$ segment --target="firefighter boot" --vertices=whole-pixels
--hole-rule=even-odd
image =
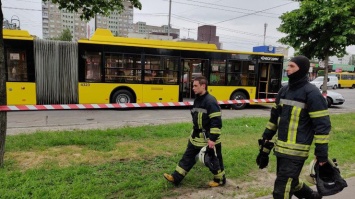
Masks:
[[[314,191],[309,187],[305,184],[303,184],[303,187],[298,191],[294,192],[294,194],[297,198],[302,199],[320,199],[323,197],[316,191]]]
[[[170,175],[171,174],[164,173],[164,178],[168,181],[172,183],[176,186],[178,186],[182,180],[184,178],[180,175],[176,174],[176,172],[174,172],[174,173]]]
[[[172,175],[165,173],[163,174],[166,180],[172,183],[174,183],[174,177]]]
[[[223,175],[223,179],[222,180],[218,179],[215,179],[214,177],[213,181],[211,181],[207,184],[211,187],[216,187],[225,185],[226,181],[225,175]]]

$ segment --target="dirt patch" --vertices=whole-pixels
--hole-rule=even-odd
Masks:
[[[42,167],[46,165],[49,167],[52,166],[66,167],[81,164],[89,164],[96,165],[108,162],[120,161],[139,160],[147,156],[152,157],[160,155],[167,155],[175,154],[179,151],[181,146],[177,145],[171,145],[167,140],[163,139],[162,140],[152,141],[144,143],[137,141],[130,141],[117,143],[115,149],[111,151],[98,151],[89,149],[86,147],[73,145],[69,146],[65,146],[51,147],[45,150],[26,151],[10,152],[6,152],[5,160],[12,160],[16,162],[15,166],[21,170],[24,171],[28,169]],[[160,150],[154,150],[158,147],[159,148],[170,149],[163,152],[165,153],[159,153]]]
[[[226,185],[222,187],[210,188],[197,189],[197,190],[186,187],[180,186],[182,187],[173,188],[173,191],[177,193],[178,197],[166,197],[163,199],[253,199],[257,198],[270,199],[273,197],[271,195],[276,175],[274,172],[269,172],[265,169],[259,170],[248,175],[250,179],[256,179],[251,181],[234,180],[228,179]],[[354,171],[355,163],[350,165],[342,165],[340,169],[343,171],[343,177],[347,178],[355,175]],[[305,177],[308,173],[308,165],[305,165],[301,174],[299,178],[311,186],[306,180]]]
[[[207,188],[195,190],[185,187],[181,186],[173,189],[179,196],[173,197],[166,197],[163,199],[197,199],[195,198],[202,199],[232,199],[230,198],[237,199],[254,199],[258,196],[258,192],[265,192],[271,193],[275,178],[275,174],[271,173],[266,170],[259,170],[255,172],[248,175],[250,179],[258,179],[249,182],[238,180],[227,179],[227,182],[225,186],[212,188]]]

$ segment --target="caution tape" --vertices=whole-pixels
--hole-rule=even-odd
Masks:
[[[138,108],[161,107],[171,107],[188,106],[192,106],[194,102],[174,102],[140,103],[122,103],[116,104],[118,103],[112,104],[66,104],[44,105],[4,105],[0,106],[0,111],[26,111],[49,110],[73,110],[96,109],[117,109]],[[276,100],[273,98],[269,99],[261,99],[239,100],[234,100],[218,101],[219,104],[224,105],[232,104],[255,103],[266,103],[273,102]]]

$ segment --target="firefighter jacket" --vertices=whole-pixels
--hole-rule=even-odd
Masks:
[[[318,88],[308,82],[306,78],[297,84],[299,85],[289,87],[289,85],[281,88],[275,100],[275,103],[271,110],[271,114],[270,119],[263,134],[263,138],[270,141],[277,131],[277,135],[274,151],[276,156],[281,157],[286,157],[294,159],[307,159],[312,142],[315,142],[315,155],[320,162],[327,161],[328,155],[328,148],[329,134],[331,129],[331,125],[326,101]]]
[[[191,111],[193,126],[193,130],[191,134],[190,140],[193,145],[201,147],[206,146],[207,140],[208,139],[215,142],[216,144],[220,143],[219,137],[221,133],[222,124],[221,115],[221,110],[215,98],[207,92],[205,94],[196,98],[192,107]]]

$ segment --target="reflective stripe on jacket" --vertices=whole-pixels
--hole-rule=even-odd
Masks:
[[[277,131],[277,137],[274,150],[277,156],[285,156],[300,159],[307,159],[309,152],[313,140],[316,146],[315,151],[315,155],[321,157],[327,157],[328,150],[329,134],[331,129],[331,125],[329,115],[327,104],[325,99],[320,92],[319,89],[307,82],[304,86],[297,89],[292,90],[287,86],[281,88],[276,98],[275,103],[271,111],[271,116],[263,135],[265,139],[271,140]]]
[[[221,115],[221,110],[215,98],[207,92],[205,94],[196,98],[192,107],[191,112],[193,124],[193,130],[191,135],[190,140],[194,145],[199,146],[205,146],[208,138],[209,139],[217,143],[220,143],[219,137],[221,133],[222,124]]]

